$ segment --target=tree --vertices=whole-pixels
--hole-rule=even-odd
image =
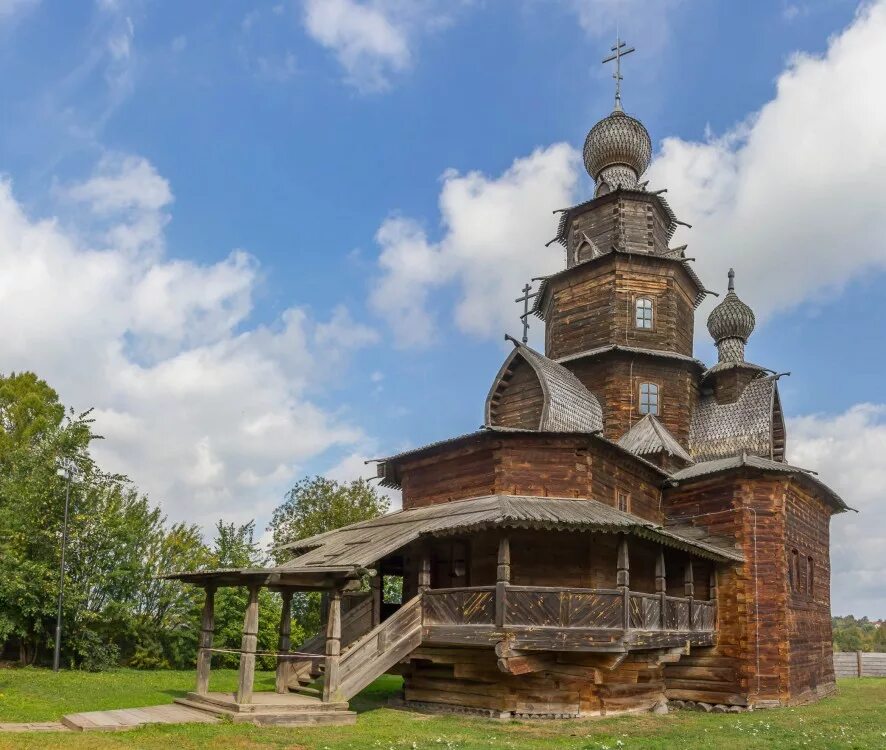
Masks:
[[[281,546],[299,539],[329,531],[343,526],[377,517],[387,512],[390,503],[369,482],[363,479],[342,483],[319,476],[307,477],[296,483],[286,496],[286,500],[274,512],[268,530],[272,532],[274,556],[278,564],[291,557]]]
[[[293,554],[280,548],[290,542],[383,515],[389,509],[389,501],[373,486],[363,479],[342,483],[319,476],[311,478],[306,477],[295,484],[287,494],[284,503],[275,509],[268,530],[272,533],[273,549],[272,553],[277,565],[291,558]],[[305,633],[316,633],[320,628],[320,595],[299,593],[293,596],[293,618]]]

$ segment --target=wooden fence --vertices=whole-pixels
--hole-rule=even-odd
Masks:
[[[834,668],[836,677],[886,677],[886,653],[864,652],[834,652]]]

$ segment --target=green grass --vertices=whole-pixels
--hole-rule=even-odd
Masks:
[[[498,722],[454,716],[428,716],[386,708],[384,703],[400,686],[399,678],[383,677],[351,702],[360,715],[356,726],[317,728],[264,728],[226,723],[211,725],[157,726],[116,733],[62,733],[0,734],[0,748],[61,748],[84,749],[131,748],[188,750],[215,747],[236,750],[280,749],[295,750],[467,750],[498,748],[517,750],[610,750],[684,748],[707,750],[746,750],[751,748],[886,749],[886,679],[840,680],[838,695],[809,706],[734,714],[705,714],[682,711],[663,716],[646,714],[607,719],[549,722]],[[102,674],[67,672],[55,675],[45,669],[0,670],[0,722],[57,720],[63,713],[166,703],[192,688],[193,672],[143,672],[123,670]],[[234,670],[217,670],[212,676],[214,690],[233,689],[236,677]],[[265,672],[256,678],[259,689],[271,689],[273,676]]]

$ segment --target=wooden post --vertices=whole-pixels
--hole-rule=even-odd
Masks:
[[[684,584],[685,594],[688,599],[688,626],[690,631],[694,630],[694,615],[693,608],[694,586],[694,574],[692,560],[688,560],[684,569]]]
[[[214,603],[215,587],[207,586],[205,590],[205,597],[201,622],[201,630],[199,640],[199,648],[197,658],[197,676],[196,691],[198,695],[206,695],[208,691],[212,652],[214,633]]]
[[[659,625],[661,630],[666,630],[666,619],[667,593],[666,573],[664,548],[661,548],[656,559],[655,572],[656,593],[658,593],[660,602],[660,621]]]
[[[509,537],[505,534],[499,538],[497,565],[497,578],[495,598],[495,625],[500,628],[505,625],[507,602],[507,588],[510,582],[511,572],[511,567]]]
[[[291,661],[283,655],[288,654],[290,650],[291,620],[291,612],[292,590],[285,590],[281,592],[282,606],[279,630],[278,655],[277,660],[275,690],[278,694],[288,694],[288,678]]]
[[[341,637],[341,593],[340,589],[334,589],[329,596],[329,604],[327,622],[327,629],[325,669],[322,699],[324,703],[338,700],[339,682],[339,672]]]
[[[717,569],[713,568],[710,575],[709,584],[709,600],[714,602],[714,615],[713,624],[714,630],[719,630],[719,617],[718,594],[718,576]]]
[[[857,677],[861,678],[863,675],[863,664],[862,651],[856,651],[857,669]]]
[[[236,703],[251,703],[253,694],[255,666],[255,653],[257,646],[258,620],[259,613],[258,606],[258,601],[260,586],[256,585],[250,585],[248,602],[244,618],[244,624],[242,638],[237,691],[236,698]]]
[[[629,592],[630,579],[629,548],[626,534],[622,534],[618,543],[617,556],[617,587],[622,591],[623,599],[623,627],[625,631],[630,630],[630,590]]]
[[[371,598],[372,604],[371,625],[372,629],[381,623],[381,606],[383,599],[383,576],[379,568],[376,575],[370,579]]]
[[[431,587],[431,556],[429,544],[425,544],[422,549],[418,574],[418,593],[422,593]]]

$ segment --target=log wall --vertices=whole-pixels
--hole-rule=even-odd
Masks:
[[[529,363],[519,356],[511,362],[512,374],[503,381],[493,396],[490,405],[490,420],[492,425],[522,429],[539,429],[544,403],[543,391],[537,375]]]
[[[447,447],[413,459],[404,459],[399,468],[405,509],[496,493],[533,496],[590,498],[617,507],[618,493],[628,494],[631,513],[661,523],[661,475],[598,439],[583,435],[552,436],[541,434],[490,435],[467,439],[464,444]]]
[[[695,286],[680,264],[655,257],[611,253],[575,269],[572,273],[551,282],[551,292],[545,308],[546,332],[546,356],[557,359],[612,344],[661,350],[691,356],[693,348]],[[647,298],[653,302],[653,327],[648,329],[637,328],[635,324],[635,303],[638,298]]]
[[[404,674],[404,695],[406,702],[473,709],[478,711],[523,716],[553,716],[606,715],[628,710],[648,709],[663,699],[662,668],[644,658],[630,657],[613,669],[608,669],[609,655],[571,653],[549,653],[542,656],[544,668],[521,674],[507,674],[498,669],[496,653],[491,649],[422,646],[414,652]]]
[[[600,401],[603,407],[604,433],[609,439],[617,441],[643,416],[639,412],[639,388],[641,383],[648,382],[658,385],[659,401],[659,420],[684,447],[688,444],[691,414],[698,402],[699,394],[696,367],[691,363],[620,352],[612,352],[604,355],[570,361],[564,363]]]

